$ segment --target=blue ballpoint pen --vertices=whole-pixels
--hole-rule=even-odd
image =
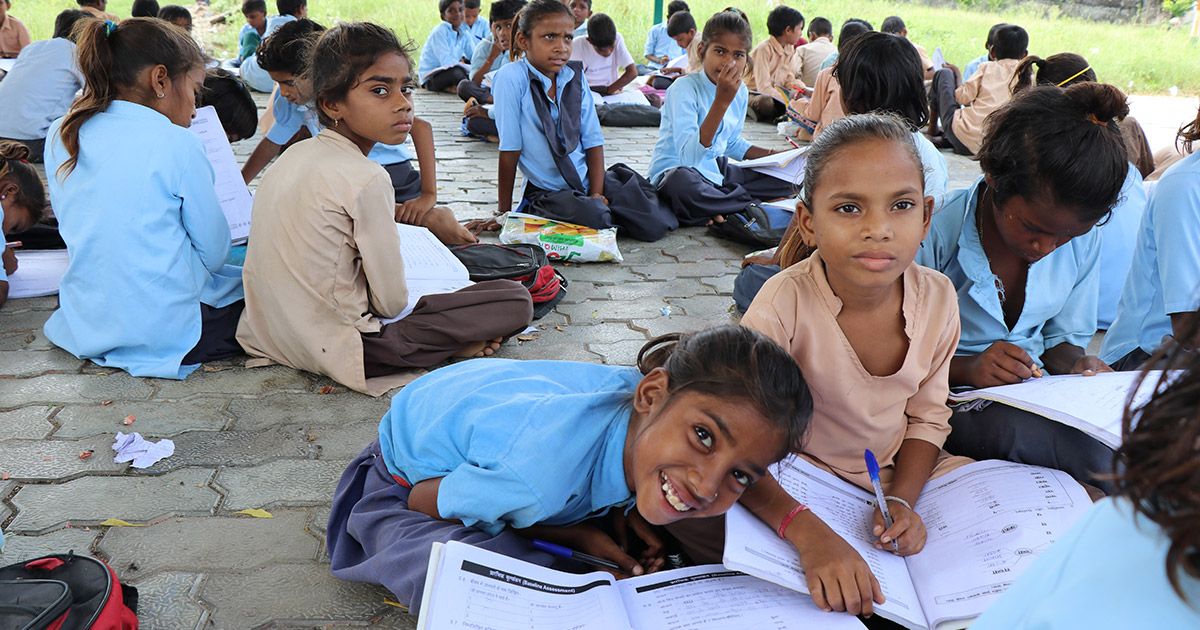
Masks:
[[[565,558],[573,559],[581,562],[611,569],[617,571],[625,571],[618,565],[608,560],[580,552],[572,550],[566,547],[534,538],[531,542],[534,547],[555,556]]]
[[[885,526],[885,530],[891,528],[893,524],[893,520],[887,507],[886,500],[880,478],[880,467],[875,457],[871,451],[868,449],[863,452],[865,460],[876,497],[878,505],[883,517]],[[891,542],[893,551],[898,551],[898,543],[894,538]]]

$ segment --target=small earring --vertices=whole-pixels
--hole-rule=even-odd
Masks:
[[[165,93],[158,93],[156,94],[157,98],[161,99],[165,98]]]
[[[340,119],[335,119],[335,123],[334,125],[336,129],[340,124]]]

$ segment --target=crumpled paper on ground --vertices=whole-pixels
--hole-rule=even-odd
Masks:
[[[146,468],[167,457],[173,455],[176,447],[171,439],[162,439],[156,443],[148,441],[139,433],[126,434],[118,432],[112,448],[116,453],[114,463],[132,462],[131,466],[135,468]]]

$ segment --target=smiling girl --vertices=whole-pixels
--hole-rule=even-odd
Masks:
[[[726,325],[682,337],[657,338],[641,349],[637,368],[556,361],[468,361],[437,370],[413,382],[396,395],[380,426],[379,437],[345,470],[335,494],[326,537],[333,575],[343,579],[383,584],[416,615],[431,543],[458,540],[546,566],[556,559],[532,548],[527,538],[543,539],[616,562],[622,576],[655,571],[664,564],[662,543],[650,526],[723,514],[739,499],[751,506],[767,467],[799,444],[812,409],[808,389],[794,361],[772,341],[747,329]],[[627,538],[644,543],[642,552],[616,543]],[[584,566],[558,560],[561,570],[592,570]]]

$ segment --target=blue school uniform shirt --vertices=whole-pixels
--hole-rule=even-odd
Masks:
[[[443,519],[456,519],[494,535],[506,527],[523,528],[538,524],[566,527],[614,507],[631,504],[634,498],[624,474],[624,447],[632,409],[632,396],[642,376],[635,368],[574,362],[489,359],[462,362],[433,371],[411,383],[393,397],[389,412],[382,419],[379,431],[380,449],[389,472],[415,484],[428,479],[442,478],[436,504]]]
[[[470,58],[469,74],[468,79],[472,76],[485,64],[493,46],[494,40],[489,36],[476,44]],[[493,60],[492,65],[484,72],[488,73],[495,72],[510,62],[507,50]]]
[[[1107,330],[1115,320],[1120,296],[1133,259],[1139,226],[1146,207],[1147,197],[1142,176],[1134,164],[1130,164],[1120,194],[1119,200],[1107,222],[1098,227],[1101,240],[1100,269],[1100,278],[1097,321],[1098,328]]]
[[[1116,319],[1103,340],[1100,357],[1107,362],[1115,361],[1138,347],[1151,354],[1160,346],[1163,336],[1173,334],[1169,314],[1200,310],[1200,153],[1195,153],[1176,163],[1160,178],[1141,221],[1132,264],[1121,295]]]
[[[480,15],[473,25],[467,25],[464,21],[462,26],[473,39],[472,45],[491,36],[488,20]]]
[[[717,186],[724,184],[724,175],[717,162],[719,157],[741,160],[751,145],[742,135],[748,99],[748,91],[745,85],[741,85],[726,111],[709,147],[704,147],[700,142],[700,127],[716,96],[716,87],[704,71],[700,71],[679,78],[668,88],[660,122],[659,137],[655,145],[649,169],[649,179],[657,185],[667,171],[681,166],[696,169],[705,179]]]
[[[644,51],[646,57],[659,57],[666,56],[670,59],[675,59],[687,53],[668,34],[666,21],[650,27]],[[647,60],[645,65],[654,69],[661,69],[663,64]]]
[[[282,26],[289,22],[295,21],[299,18],[293,15],[287,14],[268,17],[263,35],[263,39],[272,34]]]
[[[1127,499],[1110,497],[1101,500],[1063,537],[1036,559],[999,600],[971,625],[972,630],[1077,628],[1122,630],[1136,628],[1200,628],[1200,581],[1182,571],[1178,573],[1181,589],[1187,599],[1181,599],[1169,582],[1165,564],[1170,542],[1157,524],[1134,511]]]
[[[49,177],[50,196],[71,258],[60,285],[59,306],[43,327],[47,339],[76,356],[128,371],[132,376],[183,379],[198,366],[180,364],[201,337],[200,304],[221,308],[243,298],[240,267],[224,265],[230,246],[230,232],[214,188],[214,175],[199,138],[152,109],[119,99],[81,125],[79,162],[67,178]],[[52,125],[45,155],[46,172],[55,174],[68,157],[58,133],[61,118]]]
[[[278,145],[284,145],[299,132],[301,128],[307,128],[312,137],[317,137],[323,128],[313,104],[303,105],[294,104],[277,92],[272,103],[275,121],[265,138]],[[367,157],[373,161],[385,166],[410,160],[414,157],[405,145],[396,145],[376,144]]]
[[[468,59],[472,56],[473,48],[477,40],[466,32],[465,25],[456,31],[448,22],[441,21],[431,31],[421,51],[418,69],[419,83],[423,85],[428,79],[430,74],[433,70],[461,63],[463,59]]]
[[[1013,330],[1008,330],[995,285],[995,279],[979,238],[975,213],[982,176],[972,187],[949,192],[940,211],[933,217],[929,234],[918,251],[915,262],[942,272],[954,283],[959,299],[962,330],[956,356],[979,355],[995,341],[1006,341],[1024,349],[1039,366],[1044,351],[1064,342],[1086,349],[1095,332],[1098,285],[1099,236],[1096,229],[1073,239],[1029,267],[1024,307]]]
[[[948,167],[944,156],[933,144],[924,133],[918,131],[912,133],[924,170],[925,194],[934,198],[934,212],[938,212],[941,208],[948,188]]]
[[[573,34],[574,38],[587,37],[588,33],[588,21],[586,20],[574,29]]]
[[[547,92],[552,81],[523,58],[500,69],[493,79],[493,98],[495,105],[491,114],[497,124],[500,151],[521,151],[518,166],[528,182],[543,190],[558,191],[571,189],[556,166],[541,120],[532,102],[530,75],[534,76]],[[585,188],[589,187],[585,157],[585,150],[605,144],[595,108],[592,92],[585,83],[582,87],[580,141],[569,157],[579,174]],[[559,107],[565,86],[576,74],[570,66],[564,66],[557,77],[555,97],[550,104],[551,115],[556,124],[562,114]]]
[[[984,54],[968,63],[965,67],[962,79],[964,82],[970,79],[977,71],[981,64],[989,60],[987,54]]]

